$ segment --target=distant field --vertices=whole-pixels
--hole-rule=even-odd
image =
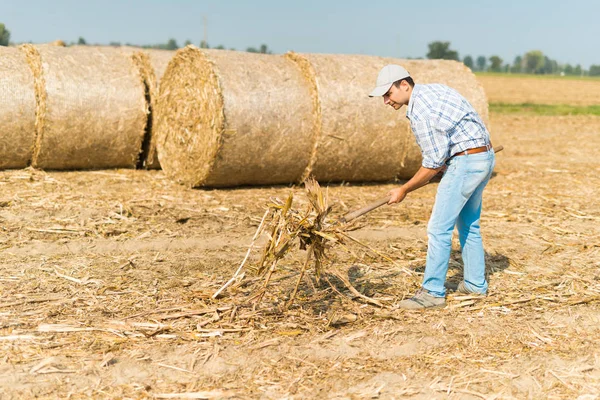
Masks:
[[[550,104],[545,104],[523,103],[519,104],[507,103],[499,103],[489,102],[489,112],[503,114],[520,114],[544,116],[566,116],[589,115],[600,116],[600,105],[580,105]]]
[[[585,77],[569,77],[514,74],[486,74],[477,74],[477,78],[485,89],[491,108],[493,104],[533,104],[569,106],[587,106],[600,105],[600,79]],[[560,113],[555,115],[565,115]]]
[[[567,80],[579,80],[596,81],[600,81],[600,76],[595,76],[592,77],[588,76],[574,76],[544,75],[540,75],[520,73],[514,73],[506,74],[508,73],[488,72],[475,72],[475,74],[478,78],[481,77],[489,77],[512,78],[521,78],[542,79]]]

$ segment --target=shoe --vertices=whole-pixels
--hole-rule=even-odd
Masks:
[[[430,295],[428,291],[424,289],[420,289],[412,298],[401,301],[397,306],[399,308],[412,310],[419,309],[432,308],[443,307],[447,304],[444,297],[437,297]]]
[[[449,290],[452,291],[463,294],[476,295],[486,296],[488,294],[484,293],[474,292],[470,290],[465,286],[464,281],[462,281],[457,284],[452,282],[446,282],[444,286]]]

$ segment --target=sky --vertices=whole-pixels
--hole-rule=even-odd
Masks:
[[[449,41],[461,58],[469,54],[473,57],[497,55],[511,65],[515,57],[531,50],[540,50],[547,56],[563,64],[580,64],[585,68],[600,63],[600,22],[600,2],[589,0],[560,1],[556,0],[475,0],[429,1],[347,0],[343,1],[203,0],[103,0],[0,0],[0,20],[11,32],[11,42],[47,42],[59,39],[70,42],[82,37],[89,43],[107,44],[113,42],[144,44],[164,43],[174,37],[180,46],[188,39],[197,46],[204,37],[205,27],[209,46],[224,45],[228,48],[244,49],[265,44],[276,54],[290,50],[313,53],[367,54],[401,58],[425,56],[431,41]]]

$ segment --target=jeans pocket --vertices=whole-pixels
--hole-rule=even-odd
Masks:
[[[465,170],[463,182],[461,188],[461,193],[463,197],[468,199],[477,189],[488,177],[490,173],[490,161],[470,162]]]

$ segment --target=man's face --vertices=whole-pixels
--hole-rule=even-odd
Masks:
[[[410,86],[407,82],[403,80],[397,87],[394,83],[387,93],[383,95],[384,104],[389,105],[396,110],[400,109],[402,105],[407,105],[409,101],[410,97]]]

